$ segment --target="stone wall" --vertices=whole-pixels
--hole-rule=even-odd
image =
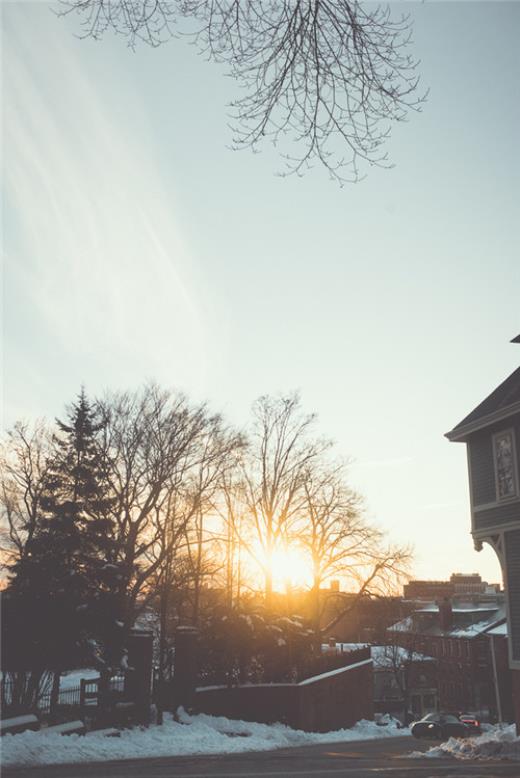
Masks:
[[[307,679],[298,684],[266,684],[231,687],[209,687],[197,689],[194,702],[195,710],[214,715],[222,715],[230,718],[268,723],[281,722],[294,728],[309,731],[326,731],[349,727],[361,719],[373,719],[373,675],[371,658]]]

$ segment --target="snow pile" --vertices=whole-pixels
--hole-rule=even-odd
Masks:
[[[310,733],[292,729],[282,724],[264,724],[230,720],[224,717],[215,717],[203,714],[191,716],[182,713],[180,724],[169,717],[162,726],[140,727],[122,731],[119,738],[108,738],[92,733],[88,737],[77,735],[62,736],[43,732],[26,732],[16,735],[7,735],[2,738],[2,762],[4,766],[54,764],[203,754],[238,753],[249,751],[263,751],[296,746],[373,739],[408,734],[408,730],[398,729],[394,726],[380,727],[369,721],[360,721],[353,728],[324,733]]]
[[[515,725],[505,726],[496,725],[480,736],[464,739],[451,738],[446,742],[432,748],[424,753],[416,752],[410,753],[410,758],[420,758],[427,757],[431,758],[448,757],[454,757],[460,759],[497,759],[520,760],[520,737],[517,737]]]

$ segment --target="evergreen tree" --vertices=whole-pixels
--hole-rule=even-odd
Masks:
[[[41,503],[43,515],[26,555],[13,568],[9,593],[23,603],[25,613],[34,612],[37,628],[32,641],[35,651],[39,647],[55,667],[64,668],[84,659],[96,662],[101,668],[116,661],[121,640],[115,594],[119,577],[116,540],[111,513],[112,501],[104,474],[103,456],[96,437],[103,427],[83,390],[69,410],[66,423],[57,419],[58,431],[54,438],[55,452],[49,470]]]

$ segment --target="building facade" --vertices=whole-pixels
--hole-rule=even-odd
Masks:
[[[520,368],[518,368],[469,414],[446,435],[450,441],[465,443],[467,450],[471,511],[471,531],[477,551],[481,549],[484,542],[492,546],[501,562],[506,596],[508,631],[508,661],[511,669],[517,728],[520,732],[520,462]],[[519,335],[512,342],[520,343]]]
[[[505,637],[498,634],[491,638],[488,632],[505,623],[505,606],[498,595],[494,602],[482,603],[447,599],[439,603],[425,603],[406,618],[391,626],[388,631],[394,642],[433,658],[437,661],[438,701],[440,710],[456,712],[473,712],[485,720],[497,721],[502,719],[510,722],[513,718],[510,671],[508,667]]]

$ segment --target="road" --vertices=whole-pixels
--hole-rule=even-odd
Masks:
[[[398,778],[519,778],[520,764],[508,762],[470,762],[451,759],[410,759],[405,756],[413,750],[426,751],[432,745],[407,737],[342,743],[233,755],[196,756],[39,767],[3,769],[1,778],[287,778],[299,776],[303,778]]]

